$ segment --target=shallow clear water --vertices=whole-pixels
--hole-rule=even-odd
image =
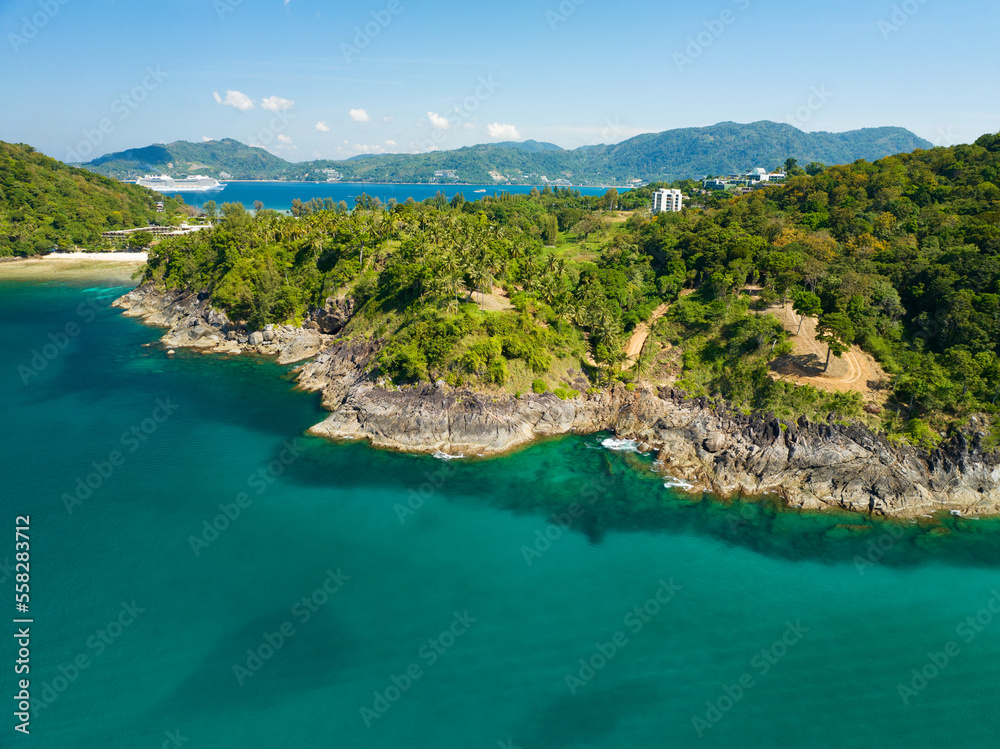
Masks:
[[[107,306],[124,289],[0,282],[0,454],[4,456],[3,515],[9,530],[0,546],[0,561],[13,557],[15,516],[31,515],[32,595],[31,691],[37,707],[29,739],[15,733],[8,701],[5,747],[432,747],[436,749],[614,747],[977,747],[994,744],[1000,722],[996,693],[1000,663],[1000,626],[987,606],[1000,607],[1000,535],[994,522],[951,519],[945,531],[912,525],[846,529],[866,519],[777,513],[768,505],[735,506],[674,496],[650,470],[650,458],[604,449],[601,436],[555,439],[496,461],[447,461],[373,451],[361,444],[335,446],[301,435],[323,416],[316,396],[295,391],[283,368],[245,358],[223,358],[144,347],[158,335]],[[0,653],[5,695],[13,697],[14,642]],[[0,585],[12,621],[13,579]],[[913,683],[912,669],[923,669],[933,678]]]

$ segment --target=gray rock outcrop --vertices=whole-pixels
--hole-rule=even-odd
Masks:
[[[289,364],[305,360],[318,354],[333,339],[320,333],[290,326],[269,326],[265,331],[248,331],[244,324],[230,321],[224,313],[211,307],[209,294],[183,291],[158,291],[150,283],[137,288],[114,302],[114,306],[122,308],[127,316],[140,317],[148,324],[168,329],[160,341],[169,348],[193,348],[228,354],[252,353],[275,356],[280,364]]]

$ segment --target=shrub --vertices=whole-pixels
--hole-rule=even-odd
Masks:
[[[506,360],[502,358],[497,358],[490,363],[488,369],[488,374],[489,380],[502,387],[509,379],[509,373]]]
[[[575,389],[559,387],[554,390],[554,394],[562,400],[572,400],[580,395],[579,391]]]
[[[482,371],[485,365],[483,358],[474,350],[470,350],[461,355],[456,362],[457,366],[463,371],[472,374]]]
[[[939,436],[931,429],[927,423],[918,418],[913,418],[908,421],[905,428],[905,433],[912,443],[921,447],[927,450],[931,450],[935,448],[939,441]]]
[[[548,387],[546,382],[542,379],[538,378],[540,379],[535,379],[532,383],[532,391],[537,394],[542,394],[548,391]]]
[[[547,372],[551,366],[551,358],[546,352],[539,350],[532,350],[525,361],[529,367],[534,373],[539,374]]]
[[[405,346],[394,347],[389,349],[383,354],[380,362],[382,369],[388,373],[394,380],[405,381],[428,380],[427,360],[414,344],[410,343]]]

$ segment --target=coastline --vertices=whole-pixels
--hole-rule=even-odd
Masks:
[[[862,426],[779,420],[772,414],[745,415],[706,398],[690,399],[669,387],[628,389],[624,386],[563,401],[553,394],[513,396],[424,384],[403,388],[388,388],[373,375],[383,341],[348,341],[338,337],[354,310],[344,299],[316,312],[302,327],[270,326],[264,331],[249,331],[210,306],[207,295],[184,292],[163,293],[146,284],[115,301],[125,314],[168,329],[160,341],[166,347],[186,347],[227,354],[245,353],[274,356],[280,364],[301,363],[296,372],[299,388],[320,393],[328,416],[308,433],[335,441],[365,440],[377,448],[413,453],[477,457],[499,456],[551,436],[608,432],[655,452],[666,481],[682,484],[695,499],[707,492],[722,500],[777,495],[790,510],[838,510],[906,519],[943,512],[972,516],[1000,516],[1000,452],[984,453],[981,433],[968,438],[958,432],[933,453],[892,443]]]

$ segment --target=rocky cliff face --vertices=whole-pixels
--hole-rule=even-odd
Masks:
[[[143,286],[115,303],[130,314],[170,329],[162,340],[166,346],[189,346],[227,353],[242,351],[276,355],[282,363],[312,358],[297,371],[301,387],[320,392],[330,415],[310,433],[336,440],[366,439],[378,447],[407,451],[472,456],[497,455],[545,436],[606,431],[641,442],[656,450],[664,472],[691,485],[693,493],[707,491],[720,496],[779,494],[792,506],[813,509],[832,507],[889,515],[910,516],[948,510],[971,514],[1000,514],[1000,454],[984,454],[981,433],[970,441],[956,433],[945,446],[931,453],[894,445],[863,427],[780,421],[772,415],[744,415],[706,399],[688,400],[669,388],[628,390],[624,386],[564,402],[552,394],[522,396],[494,395],[430,385],[401,389],[386,388],[377,379],[374,364],[383,343],[376,341],[345,341],[319,331],[341,330],[354,309],[348,300],[337,300],[314,312],[304,331],[286,327],[250,333],[211,308],[203,294],[161,293]]]
[[[612,427],[617,431],[657,446],[664,470],[716,495],[779,493],[791,506],[814,509],[834,506],[855,511],[911,517],[950,509],[968,515],[1000,513],[1000,455],[983,453],[981,433],[970,443],[958,432],[943,446],[932,453],[893,444],[862,426],[846,426],[830,423],[813,424],[802,418],[792,423],[776,419],[773,414],[748,416],[731,411],[726,404],[711,404],[707,399],[687,400],[668,388],[655,393],[645,392],[637,398],[634,407],[621,413]]]
[[[332,338],[319,332],[319,328],[303,329],[286,326],[268,326],[265,330],[249,332],[244,324],[231,322],[225,314],[212,308],[208,294],[183,291],[159,292],[149,283],[132,291],[114,302],[113,306],[124,309],[127,316],[142,318],[148,324],[169,329],[160,340],[167,348],[193,348],[228,354],[238,354],[246,352],[275,356],[280,364],[294,363],[314,356],[331,342]]]

